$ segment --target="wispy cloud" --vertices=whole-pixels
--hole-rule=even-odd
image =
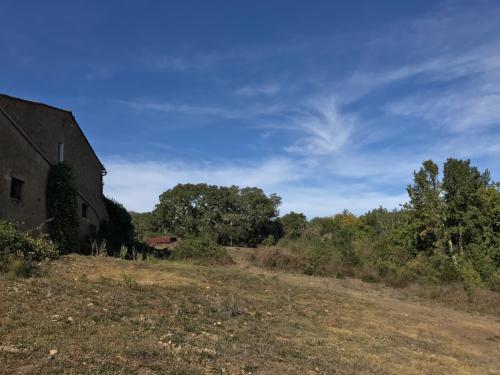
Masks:
[[[399,26],[400,31],[392,34],[390,38],[379,37],[374,39],[366,56],[366,62],[344,81],[337,84],[337,89],[346,94],[342,98],[343,102],[352,102],[383,87],[405,84],[409,87],[405,94],[394,97],[389,96],[386,108],[389,114],[419,118],[453,132],[477,130],[500,123],[500,36],[500,12],[498,8],[489,8],[484,5],[465,9],[458,7],[447,7],[426,17],[412,21],[404,27]],[[379,51],[384,51],[385,55],[392,56],[391,63],[380,64]]]
[[[300,110],[292,112],[286,125],[291,129],[298,131],[299,135],[298,140],[292,145],[285,149],[289,152],[305,155],[322,155],[340,152],[348,141],[354,129],[356,121],[353,116],[346,115],[341,113],[337,105],[335,98],[327,99],[322,98],[309,101],[309,105]]]
[[[196,70],[210,68],[222,61],[227,57],[217,52],[195,53],[182,53],[176,52],[169,54],[160,54],[156,55],[146,54],[145,56],[141,56],[140,61],[140,67],[152,70],[159,71],[171,70],[178,71]]]
[[[112,100],[115,102],[137,110],[161,112],[166,113],[174,113],[195,116],[211,116],[231,119],[250,118],[258,116],[266,116],[275,114],[283,111],[283,107],[279,104],[270,104],[266,105],[254,104],[244,107],[224,107],[184,104],[146,100],[127,101],[119,100]]]
[[[241,87],[236,90],[236,94],[238,95],[251,97],[254,96],[263,95],[272,96],[278,94],[281,89],[280,85],[276,83],[266,83],[262,84],[251,84]]]
[[[486,92],[479,87],[474,87],[461,92],[453,90],[438,93],[432,92],[425,94],[410,96],[400,101],[390,104],[387,108],[391,114],[418,117],[427,120],[439,126],[444,126],[448,129],[458,132],[474,130],[479,130],[482,128],[500,124],[500,93]]]

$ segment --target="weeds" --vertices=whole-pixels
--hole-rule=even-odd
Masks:
[[[54,259],[59,256],[59,250],[45,234],[34,235],[27,232],[18,231],[14,225],[9,223],[0,221],[0,273],[9,274],[15,276],[22,277],[39,276],[42,272],[40,266],[43,261]]]
[[[106,257],[107,255],[106,240],[96,241],[98,240],[94,239],[91,242],[91,255],[93,256],[97,256]]]
[[[125,286],[129,289],[133,290],[138,291],[142,289],[141,287],[135,279],[129,275],[123,274],[123,282]]]

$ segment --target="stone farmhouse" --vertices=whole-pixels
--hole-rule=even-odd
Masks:
[[[46,186],[49,169],[53,164],[64,161],[70,164],[74,172],[78,194],[78,208],[80,216],[80,231],[83,236],[93,230],[98,230],[102,220],[107,220],[108,216],[103,198],[103,177],[106,171],[71,112],[47,105],[0,94],[0,219],[15,222],[23,229],[29,229],[39,227],[47,221],[46,208]]]

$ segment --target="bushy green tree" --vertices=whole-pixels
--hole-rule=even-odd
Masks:
[[[280,221],[283,228],[284,234],[287,238],[296,239],[302,237],[304,233],[307,224],[307,220],[306,216],[302,213],[295,213],[293,211],[281,217]]]
[[[442,181],[440,180],[437,165],[431,161],[424,162],[420,171],[414,174],[414,184],[408,186],[410,201],[406,207],[409,214],[409,221],[399,229],[399,233],[413,238],[405,244],[415,254],[423,252],[430,256],[440,253],[449,256],[465,283],[477,285],[487,281],[495,272],[498,267],[500,237],[499,224],[499,210],[500,195],[498,184],[491,183],[489,171],[481,172],[467,160],[449,158],[444,165]]]
[[[149,238],[162,235],[162,234],[155,225],[154,222],[153,214],[150,212],[139,213],[135,212],[130,212],[133,228],[134,226],[134,237],[136,241],[144,241]]]
[[[419,171],[414,173],[414,184],[408,185],[407,190],[410,200],[409,204],[406,207],[411,211],[411,219],[409,223],[412,228],[412,240],[411,244],[414,254],[424,251],[430,254],[434,251],[435,247],[440,244],[444,237],[444,217],[441,184],[439,180],[439,167],[431,160],[426,160]]]
[[[281,201],[276,195],[267,196],[261,189],[255,188],[222,187],[204,184],[180,184],[162,194],[153,214],[155,225],[164,232],[173,233],[181,237],[192,236],[209,236],[216,239],[219,243],[226,244],[236,243],[253,245],[261,242],[277,229],[276,223],[278,214],[278,207]]]

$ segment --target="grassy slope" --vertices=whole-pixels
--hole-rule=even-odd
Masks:
[[[82,373],[261,374],[408,373],[500,373],[500,319],[496,316],[467,313],[407,297],[401,292],[352,280],[338,280],[268,272],[243,265],[227,267],[205,267],[179,263],[162,262],[158,264],[122,261],[117,259],[68,256],[52,264],[47,277],[25,280],[0,279],[0,373]],[[49,349],[57,349],[58,353],[50,358]]]

